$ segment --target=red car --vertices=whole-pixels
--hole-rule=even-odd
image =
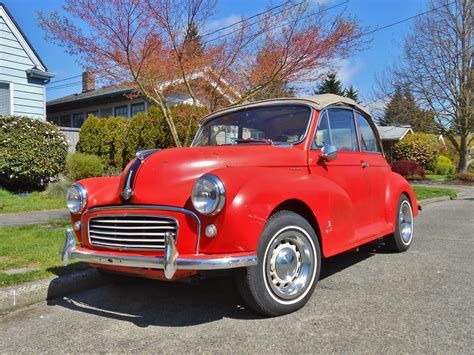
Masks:
[[[330,94],[304,98],[273,99],[229,108],[211,114],[203,120],[191,147],[138,152],[121,176],[84,179],[74,184],[68,192],[67,203],[71,213],[72,229],[68,229],[62,256],[65,265],[71,260],[85,261],[104,272],[120,273],[156,279],[175,280],[188,277],[211,270],[234,269],[239,289],[244,299],[251,308],[270,316],[282,315],[300,309],[312,295],[319,276],[322,257],[330,257],[382,237],[393,251],[400,252],[409,249],[413,236],[413,217],[418,214],[418,205],[411,187],[403,177],[392,172],[384,157],[378,132],[366,109],[349,99]]]

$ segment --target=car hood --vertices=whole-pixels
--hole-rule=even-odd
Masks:
[[[298,147],[266,145],[241,145],[237,146],[205,147],[174,148],[157,151],[149,156],[141,163],[132,183],[133,196],[131,201],[135,204],[156,204],[178,206],[184,206],[189,198],[192,186],[199,177],[214,170],[227,167],[289,167],[306,166],[306,154],[304,150]],[[121,183],[122,188],[126,183],[129,167],[126,168],[122,176]]]

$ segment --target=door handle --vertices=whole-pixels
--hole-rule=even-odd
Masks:
[[[368,162],[361,162],[361,166],[362,168],[366,168],[369,167],[369,166]]]

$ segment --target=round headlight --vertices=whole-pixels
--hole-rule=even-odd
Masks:
[[[67,196],[66,200],[69,211],[74,214],[77,214],[83,211],[86,205],[87,192],[83,186],[77,183],[69,188],[67,192]]]
[[[195,209],[202,214],[207,215],[216,215],[222,210],[225,204],[225,190],[223,182],[217,177],[210,174],[206,174],[199,178],[194,185],[192,189],[192,193],[191,197],[192,203]]]

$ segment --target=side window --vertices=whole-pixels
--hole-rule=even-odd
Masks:
[[[342,109],[334,108],[336,109],[328,109],[329,119],[330,132],[331,136],[331,144],[335,146],[338,150],[345,151],[359,151],[358,145],[357,134],[352,110]]]
[[[315,137],[314,144],[316,148],[321,148],[326,144],[330,144],[331,142],[329,129],[327,111],[323,112],[319,119]]]
[[[356,112],[357,123],[359,127],[361,142],[361,150],[365,152],[374,152],[379,153],[381,152],[377,142],[376,137],[372,128],[369,124],[366,118],[361,115],[361,114]]]

